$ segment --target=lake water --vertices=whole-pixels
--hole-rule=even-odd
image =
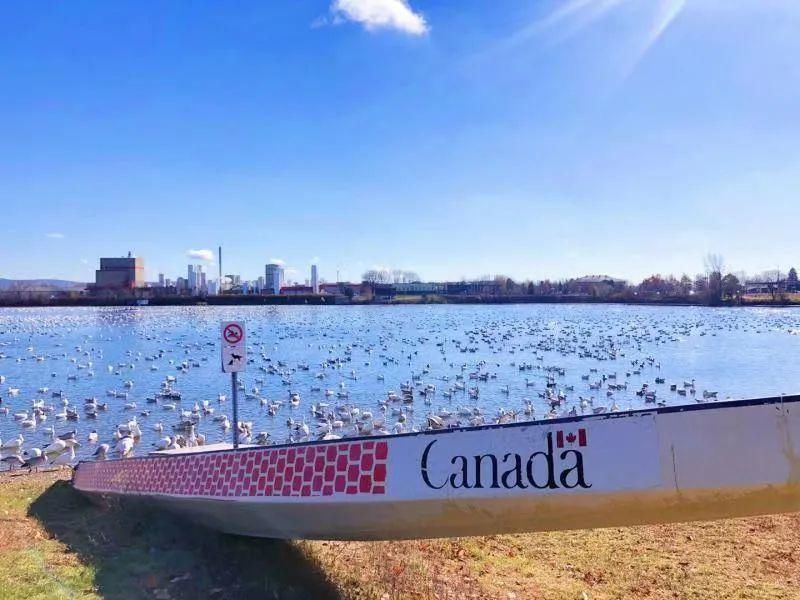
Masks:
[[[135,454],[144,454],[181,419],[180,412],[206,400],[216,413],[201,418],[197,427],[209,443],[231,439],[212,418],[223,413],[232,416],[230,377],[220,372],[219,325],[222,320],[246,321],[250,363],[242,376],[247,392],[260,388],[251,400],[240,394],[240,419],[253,422],[253,432],[269,432],[272,442],[286,442],[292,431],[286,420],[307,421],[313,434],[317,427],[310,406],[321,401],[338,415],[355,407],[381,418],[379,401],[408,381],[416,388],[413,404],[404,405],[405,429],[426,427],[426,415],[454,413],[449,423],[468,424],[471,418],[494,422],[500,410],[518,412],[517,420],[596,410],[644,407],[644,397],[635,394],[646,382],[660,404],[672,405],[703,400],[703,391],[715,391],[719,399],[800,393],[800,309],[663,307],[600,305],[436,305],[431,306],[79,308],[69,309],[0,309],[0,395],[10,414],[0,416],[0,440],[24,435],[26,448],[47,446],[52,426],[58,434],[77,428],[81,458],[94,453],[86,434],[96,429],[101,441],[111,442],[116,426],[136,417],[144,433]],[[147,403],[170,374],[183,396],[176,411]],[[37,398],[53,408],[33,427],[23,428],[13,413],[29,411]],[[56,389],[81,413],[78,421],[59,420],[55,415],[63,410],[63,399],[51,396]],[[109,404],[95,419],[86,418],[82,407],[87,396]],[[385,429],[393,431],[402,402],[390,402],[385,413]],[[125,381],[134,382],[127,399],[107,396],[107,390],[125,391]],[[555,410],[546,397],[548,380],[551,393],[566,397]],[[354,427],[346,422],[336,435],[354,435]],[[431,383],[436,393],[424,397],[417,392]],[[299,407],[288,403],[290,391],[300,394]],[[270,402],[282,401],[276,415],[267,414]],[[670,390],[670,383],[689,391],[684,397]],[[488,380],[470,379],[470,373],[485,373]],[[608,390],[613,383],[627,383],[627,389]],[[163,434],[152,430],[155,422],[163,422]],[[695,395],[683,382],[695,379]],[[228,402],[218,402],[219,393],[228,395]],[[470,397],[468,389],[477,388],[477,398]],[[534,414],[524,414],[528,400]],[[600,380],[600,390],[589,387]]]

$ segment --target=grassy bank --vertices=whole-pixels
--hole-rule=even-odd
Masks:
[[[215,533],[139,506],[95,506],[76,493],[63,478],[67,474],[44,473],[30,476],[0,476],[0,596],[5,600],[45,598],[152,598],[156,599],[245,598],[418,598],[422,599],[499,598],[795,598],[800,597],[800,551],[797,547],[800,514],[678,525],[445,540],[367,543],[315,542],[296,543],[238,538]]]

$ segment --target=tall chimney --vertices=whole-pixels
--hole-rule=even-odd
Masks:
[[[218,293],[222,294],[222,271],[223,273],[222,266],[222,249],[221,244],[218,248],[218,267],[219,271],[218,288]]]

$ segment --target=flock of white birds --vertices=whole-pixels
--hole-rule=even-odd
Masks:
[[[800,331],[800,313],[793,311],[752,313],[690,309],[523,307],[489,307],[247,308],[235,312],[219,309],[49,309],[54,312],[0,311],[0,460],[6,469],[35,469],[47,465],[74,465],[79,459],[105,459],[233,440],[235,434],[241,444],[288,443],[574,416],[690,402],[706,402],[738,395],[740,386],[726,371],[720,353],[732,352],[772,366],[800,345],[786,334]],[[233,423],[229,380],[219,372],[218,322],[233,316],[248,323],[248,364],[237,389],[240,421]],[[774,358],[752,341],[771,333],[769,344],[777,344]],[[707,377],[704,385],[694,372],[676,373],[675,364],[693,365]]]

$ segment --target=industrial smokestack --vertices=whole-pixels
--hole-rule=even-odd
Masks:
[[[223,282],[222,277],[222,248],[220,245],[218,248],[218,267],[219,271],[218,288],[218,293],[222,294],[222,286]]]

